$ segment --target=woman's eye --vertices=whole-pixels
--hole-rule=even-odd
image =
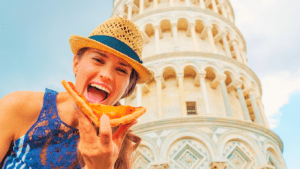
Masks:
[[[98,62],[103,64],[104,63],[102,59],[94,58],[93,59]]]
[[[127,74],[127,71],[122,69],[116,69],[119,71],[125,74]]]

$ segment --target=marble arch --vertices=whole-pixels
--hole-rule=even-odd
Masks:
[[[140,144],[141,145],[148,147],[152,152],[154,155],[154,160],[157,161],[158,159],[159,152],[159,148],[157,147],[156,143],[151,140],[152,139],[143,138]]]
[[[217,148],[213,141],[207,134],[199,130],[191,128],[189,128],[187,132],[186,130],[188,129],[185,129],[176,130],[171,133],[166,137],[161,146],[162,147],[169,147],[166,149],[162,149],[162,151],[160,153],[159,158],[167,157],[167,154],[172,144],[179,140],[183,138],[192,138],[202,143],[209,152],[211,157],[213,157],[217,155],[215,150],[217,149]],[[184,133],[183,131],[184,130]]]
[[[209,62],[206,62],[202,64],[200,69],[202,73],[203,72],[206,72],[206,68],[212,68],[212,69],[214,72],[216,76],[220,75],[220,69],[219,71],[218,66],[213,63]]]
[[[188,22],[186,23],[190,23],[192,19],[191,19],[189,15],[183,13],[179,13],[175,15],[174,20],[176,20],[177,24],[179,20],[180,19],[184,19]]]
[[[278,145],[277,145],[273,142],[269,140],[266,140],[263,145],[263,153],[266,154],[268,149],[270,148],[273,149],[277,156],[278,155],[282,156],[280,149],[278,147]]]
[[[236,79],[236,72],[229,68],[225,68],[224,70],[223,68],[223,74],[227,74],[225,73],[228,72],[228,74],[230,77],[232,81],[231,83],[235,81]]]
[[[155,68],[151,66],[147,66],[148,69],[153,73],[153,77],[156,77],[157,76],[157,72]]]
[[[148,25],[144,25],[146,26],[142,29],[149,38],[153,33],[153,37],[154,35],[154,31],[153,24],[151,23],[146,24]]]
[[[275,157],[276,159],[276,161],[279,166],[276,167],[282,168],[282,165],[283,167],[285,163],[283,159],[284,159],[281,152],[274,143],[269,140],[265,142],[263,147],[263,151],[266,156],[267,154],[268,149]],[[265,160],[267,160],[266,164],[268,161],[268,159]]]
[[[197,16],[194,20],[196,23],[198,21],[202,23],[204,27],[205,26],[209,24],[208,20],[204,18],[201,16]]]
[[[218,148],[218,152],[219,156],[223,157],[223,153],[226,143],[227,143],[231,141],[235,141],[238,140],[238,141],[243,143],[251,150],[253,155],[255,156],[255,161],[253,162],[257,165],[263,163],[263,159],[258,158],[263,156],[263,154],[260,148],[256,143],[249,135],[245,133],[235,129],[236,130],[231,130],[226,132],[221,135],[217,144]]]
[[[249,78],[242,73],[240,73],[238,77],[240,77],[237,79],[241,79],[243,82],[245,88],[247,89],[252,86],[250,84]]]
[[[185,62],[184,63],[180,65],[179,70],[179,72],[184,72],[185,67],[189,66],[193,67],[193,68],[196,72],[198,74],[200,70],[199,67],[200,66],[196,66],[198,65],[191,61],[187,61]]]
[[[233,68],[229,67],[225,66],[227,67],[223,67],[222,69],[222,73],[224,73],[226,71],[231,72],[229,73],[233,73],[232,74],[235,78],[239,76],[238,75],[237,73]],[[233,80],[235,80],[234,78]]]
[[[169,68],[173,69],[175,72],[177,77],[178,72],[178,68],[177,65],[176,65],[172,63],[168,63],[166,64],[161,65],[158,69],[159,76],[162,76],[165,70]]]
[[[172,23],[172,21],[170,17],[166,16],[167,17],[163,17],[159,19],[159,24],[161,27],[162,22],[165,21]]]
[[[146,25],[143,25],[141,30],[145,32],[145,30],[147,27],[151,25],[153,28],[154,23],[151,21],[149,21],[144,24]]]

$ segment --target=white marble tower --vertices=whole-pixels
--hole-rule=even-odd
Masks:
[[[139,119],[140,123],[133,128],[134,132],[143,139],[137,150],[137,157],[133,165],[133,169],[153,169],[159,168],[182,169],[282,169],[286,168],[285,162],[282,155],[283,144],[280,138],[270,130],[265,116],[263,104],[261,99],[262,93],[261,83],[256,75],[247,65],[246,46],[245,40],[234,23],[234,12],[229,0],[114,0],[114,10],[111,16],[120,16],[131,20],[138,25],[143,34],[144,42],[143,59],[144,63],[153,73],[154,78],[147,84],[137,86],[135,92],[129,97],[124,100],[122,104],[147,107],[147,113]]]

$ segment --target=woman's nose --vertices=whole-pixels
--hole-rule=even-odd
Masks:
[[[99,75],[102,81],[112,81],[112,73],[108,70],[103,70],[105,71],[101,71],[99,74],[101,75]]]

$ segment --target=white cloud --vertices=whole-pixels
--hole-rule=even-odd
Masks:
[[[265,109],[265,111],[269,124],[271,128],[275,128],[278,124],[281,113],[279,110],[282,106],[288,103],[290,95],[297,90],[300,90],[300,68],[298,71],[294,72],[283,71],[276,73],[272,75],[268,75],[262,78],[261,79],[262,86],[263,90],[263,94],[262,98]]]
[[[248,50],[248,54],[249,59],[256,59],[267,58],[271,59],[275,52],[273,51],[284,50],[289,50],[292,48],[296,48],[295,41],[297,41],[299,37],[300,22],[297,21],[300,20],[300,10],[298,10],[298,6],[300,5],[300,1],[296,1],[288,0],[284,1],[280,0],[231,0],[231,2],[235,12],[236,21],[236,25],[244,36],[246,40]]]

